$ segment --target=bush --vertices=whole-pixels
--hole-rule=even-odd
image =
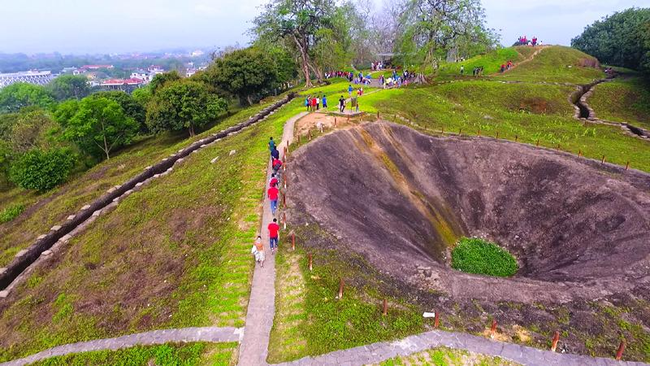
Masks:
[[[56,149],[45,151],[39,149],[35,149],[28,152],[17,159],[12,165],[10,169],[10,180],[22,188],[37,190],[41,192],[49,190],[66,181],[68,175],[74,164],[74,156],[68,151],[64,149]]]
[[[20,204],[12,206],[11,206],[4,209],[4,210],[0,211],[0,224],[8,222],[12,220],[22,213],[24,210],[24,205]]]
[[[493,243],[476,238],[462,238],[452,252],[452,268],[469,273],[501,277],[509,277],[515,274],[518,270],[518,265],[515,259],[510,253]]]

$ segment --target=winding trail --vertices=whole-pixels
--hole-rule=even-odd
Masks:
[[[41,360],[57,356],[62,356],[77,353],[104,350],[117,350],[142,345],[159,345],[169,343],[194,342],[239,342],[243,331],[243,328],[221,327],[197,327],[191,328],[158,330],[142,333],[134,334],[113,338],[95,340],[70,344],[51,348],[24,358],[11,361],[0,364],[0,366],[19,366],[26,365]]]
[[[269,200],[265,198],[263,206],[262,224],[260,230],[260,234],[265,247],[266,259],[264,267],[256,265],[254,273],[243,338],[240,348],[239,366],[256,366],[267,365],[268,348],[270,340],[270,334],[275,314],[275,280],[276,276],[275,265],[275,256],[271,254],[269,244],[269,234],[266,228],[273,218],[271,213]],[[295,122],[309,113],[303,112],[288,120],[285,125],[282,140],[277,149],[282,152],[293,140],[293,133]],[[269,162],[265,184],[270,180],[271,167]],[[280,235],[280,247],[284,244]]]

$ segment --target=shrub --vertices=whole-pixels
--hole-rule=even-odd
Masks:
[[[45,151],[39,149],[35,149],[26,153],[17,159],[12,165],[10,169],[10,179],[17,185],[23,188],[37,190],[43,192],[49,190],[66,181],[68,175],[74,164],[74,156],[68,151],[64,149],[56,149]]]
[[[4,209],[4,210],[0,211],[0,224],[8,222],[12,220],[22,213],[24,210],[24,205],[20,204],[12,206],[11,206]]]
[[[518,265],[516,260],[510,253],[493,243],[477,238],[462,238],[452,252],[452,268],[468,273],[479,274],[502,277],[508,277],[514,275],[518,269]]]

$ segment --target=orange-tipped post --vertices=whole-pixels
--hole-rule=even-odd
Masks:
[[[616,354],[616,361],[621,360],[626,347],[626,342],[624,338],[623,340],[621,340],[619,347]]]
[[[493,319],[490,331],[490,337],[493,338],[494,338],[496,333],[497,327],[497,323],[496,319]]]
[[[551,350],[552,352],[556,352],[557,346],[559,341],[560,335],[559,331],[556,331],[553,337],[552,341]]]
[[[625,169],[626,171],[629,170],[630,166],[630,163],[631,162],[627,161]]]
[[[439,315],[439,311],[436,311],[434,317],[434,328],[439,328],[440,322]]]
[[[338,299],[342,299],[343,295],[344,287],[344,281],[342,277],[340,280],[340,282],[338,295]]]
[[[309,254],[308,255],[308,263],[309,271],[312,271],[313,269],[313,258],[311,253]]]

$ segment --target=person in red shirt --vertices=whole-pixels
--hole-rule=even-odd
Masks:
[[[277,178],[275,173],[272,173],[271,176],[271,178],[269,182],[269,187],[276,187],[279,182],[278,178]]]
[[[272,186],[268,189],[267,194],[270,201],[272,214],[275,216],[275,212],[276,214],[278,200],[279,192],[278,188],[274,186]]]
[[[280,227],[277,223],[277,219],[274,218],[272,224],[271,222],[268,226],[270,241],[270,246],[272,253],[273,254],[274,254],[276,249],[277,249],[279,240],[279,233]]]
[[[282,166],[282,161],[279,159],[274,159],[272,163],[272,167],[275,174],[277,174],[279,170]]]

